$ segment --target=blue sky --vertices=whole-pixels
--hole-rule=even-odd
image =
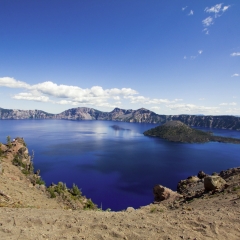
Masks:
[[[18,109],[39,109],[53,113],[58,113],[73,107],[91,107],[104,111],[110,111],[116,107],[127,109],[137,109],[143,107],[160,114],[177,114],[240,115],[240,1],[236,0],[222,2],[210,0],[203,1],[155,0],[70,0],[10,0],[0,0],[0,107]]]

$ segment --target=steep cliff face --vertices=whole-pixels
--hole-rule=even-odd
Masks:
[[[39,110],[26,110],[10,109],[6,109],[0,108],[0,119],[43,119],[54,118],[54,114],[47,113],[43,111]]]
[[[178,120],[184,123],[189,126],[202,127],[214,128],[225,129],[236,130],[240,130],[240,119],[239,117],[229,116],[205,116],[187,115],[171,115],[166,117],[168,121],[173,120]]]
[[[107,120],[127,122],[150,123],[164,123],[167,121],[177,120],[182,122],[189,126],[202,127],[215,128],[236,130],[240,130],[240,117],[228,116],[208,116],[186,115],[160,115],[153,112],[147,109],[143,108],[136,110],[128,109],[128,110],[117,108],[110,112],[103,112],[92,108],[81,107],[69,109],[59,114],[52,114],[39,110],[20,110],[4,109],[0,108],[0,119],[58,119],[81,120]]]

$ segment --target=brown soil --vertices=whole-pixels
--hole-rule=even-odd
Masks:
[[[151,240],[164,239],[240,239],[240,199],[237,191],[225,191],[213,194],[208,194],[190,201],[176,203],[162,202],[158,204],[151,204],[136,210],[130,207],[126,211],[118,212],[109,212],[89,210],[78,210],[64,209],[64,205],[60,203],[55,199],[50,199],[45,192],[33,186],[20,169],[11,163],[14,153],[21,146],[17,146],[12,152],[8,152],[7,156],[2,159],[3,174],[0,174],[0,204],[5,207],[0,207],[0,239],[6,240],[11,239],[25,240],[30,239],[87,239],[91,240],[98,239],[126,239],[130,240],[137,239],[151,239]]]

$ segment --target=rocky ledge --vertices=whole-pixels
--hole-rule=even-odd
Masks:
[[[215,172],[209,175],[200,170],[196,176],[189,176],[187,179],[179,181],[176,192],[172,190],[161,185],[155,185],[153,189],[154,199],[154,203],[170,203],[173,207],[178,207],[184,203],[191,201],[197,198],[208,198],[213,195],[223,193],[230,193],[235,192],[240,199],[240,167],[235,167],[237,168],[233,168],[226,170],[224,170],[219,173]]]

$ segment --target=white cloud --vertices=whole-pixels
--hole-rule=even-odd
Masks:
[[[229,108],[230,109],[226,110],[226,113],[232,113],[230,114],[240,115],[239,112],[240,114],[240,108]]]
[[[194,14],[193,10],[190,10],[189,14],[188,15],[190,16]]]
[[[12,97],[15,99],[20,100],[38,101],[39,102],[49,102],[49,97],[45,96],[35,96],[31,93],[20,93]]]
[[[218,4],[215,4],[217,5],[210,7],[212,8],[206,7],[204,11],[210,13],[215,13],[216,14],[220,12],[221,11],[222,3]]]
[[[153,110],[158,110],[162,109],[158,106],[154,106],[150,108]]]
[[[157,104],[170,103],[174,103],[180,101],[182,101],[182,99],[175,99],[171,101],[172,100],[164,99],[158,99],[156,98],[152,99],[147,97],[141,96],[124,96],[125,99],[130,99],[131,101],[131,103],[135,103],[150,104]]]
[[[198,100],[202,101],[206,99],[205,98],[201,98]]]
[[[202,22],[204,26],[205,27],[209,27],[207,26],[213,25],[214,21],[213,23],[213,18],[211,17],[207,17],[207,18],[202,21]]]
[[[222,10],[224,13],[227,9],[228,11],[228,9],[230,6],[229,4],[228,6],[224,6]]]
[[[239,77],[240,75],[236,73],[231,76],[232,77]]]
[[[240,56],[240,52],[235,52],[231,54],[230,55],[234,57],[236,56]]]
[[[218,111],[219,107],[209,107],[201,106],[197,106],[193,104],[174,104],[172,105],[167,105],[166,107],[170,108],[172,110],[178,110],[180,112],[192,112],[197,113],[201,112],[214,113],[220,112]]]
[[[67,105],[77,105],[80,103],[66,100],[63,100],[55,102],[56,104]]]
[[[193,60],[203,53],[203,50],[198,50],[198,54],[194,56],[195,55],[190,56],[190,59]],[[183,56],[185,57],[182,59],[186,60],[187,58],[187,56]]]
[[[216,4],[216,5],[209,8],[210,7],[206,7],[204,11],[208,13],[213,13],[215,14],[215,18],[220,17],[221,15],[221,13],[223,13],[227,10],[229,9],[230,5],[226,6],[223,6],[222,8],[223,3],[219,3],[221,4]]]
[[[77,105],[80,103],[88,104],[98,106],[103,106],[112,107],[114,106],[107,101],[112,100],[120,100],[120,96],[132,96],[138,94],[136,90],[129,88],[122,88],[120,89],[116,88],[108,89],[104,89],[100,86],[94,86],[90,88],[86,88],[84,89],[77,86],[63,85],[59,85],[50,81],[45,82],[32,85],[26,83],[21,81],[18,81],[13,78],[8,77],[0,78],[0,86],[11,88],[22,88],[26,90],[26,92],[22,92],[13,96],[14,99],[22,100],[37,101],[46,102],[50,102],[58,104],[64,104]]]
[[[213,13],[215,17],[216,18],[222,16],[223,13],[229,9],[230,5],[226,6],[223,6],[223,3],[219,3],[214,6],[210,7],[206,7],[204,11],[207,13],[211,14]],[[206,18],[202,21],[202,23],[205,28],[204,27],[203,32],[208,35],[209,33],[209,32],[208,28],[205,27],[208,27],[214,24],[213,18],[210,16]]]
[[[204,31],[206,35],[207,34],[208,36],[209,32],[208,28],[204,28],[203,31],[203,33]]]
[[[120,97],[118,96],[113,96],[113,99],[116,100],[120,100]]]
[[[236,106],[238,104],[234,102],[230,103],[222,103],[218,105],[225,106]]]
[[[40,83],[32,85],[26,83],[21,81],[18,81],[13,78],[0,78],[0,86],[3,86],[11,88],[22,88],[26,91],[14,95],[12,98],[19,100],[37,101],[44,102],[50,102],[56,104],[67,105],[71,105],[75,106],[81,104],[97,106],[102,107],[115,107],[120,105],[121,97],[128,100],[132,103],[137,103],[153,105],[176,103],[177,102],[182,101],[182,99],[175,99],[171,101],[167,99],[145,97],[138,94],[136,90],[129,88],[118,88],[104,89],[100,86],[94,86],[90,88],[81,88],[77,86],[65,85],[61,84],[59,85],[50,81]]]
[[[184,6],[186,7],[182,7],[182,11],[183,11],[189,6]]]
[[[133,95],[138,93],[134,90],[129,88],[125,88],[119,89],[115,88],[111,89],[105,89],[105,91],[102,87],[98,86],[94,86],[89,89],[88,88],[84,89],[81,88],[76,86],[60,85],[58,85],[52,82],[48,81],[49,82],[45,82],[34,85],[31,86],[30,89],[39,91],[41,93],[56,97],[65,98],[70,98],[95,97],[99,97],[108,98],[117,94],[120,95]]]
[[[149,101],[149,100],[150,99],[143,96],[124,96],[125,99],[130,99],[131,103],[145,103]]]
[[[24,82],[15,80],[14,78],[6,77],[2,77],[4,78],[0,78],[0,86],[12,88],[29,88],[30,86],[30,85]]]

